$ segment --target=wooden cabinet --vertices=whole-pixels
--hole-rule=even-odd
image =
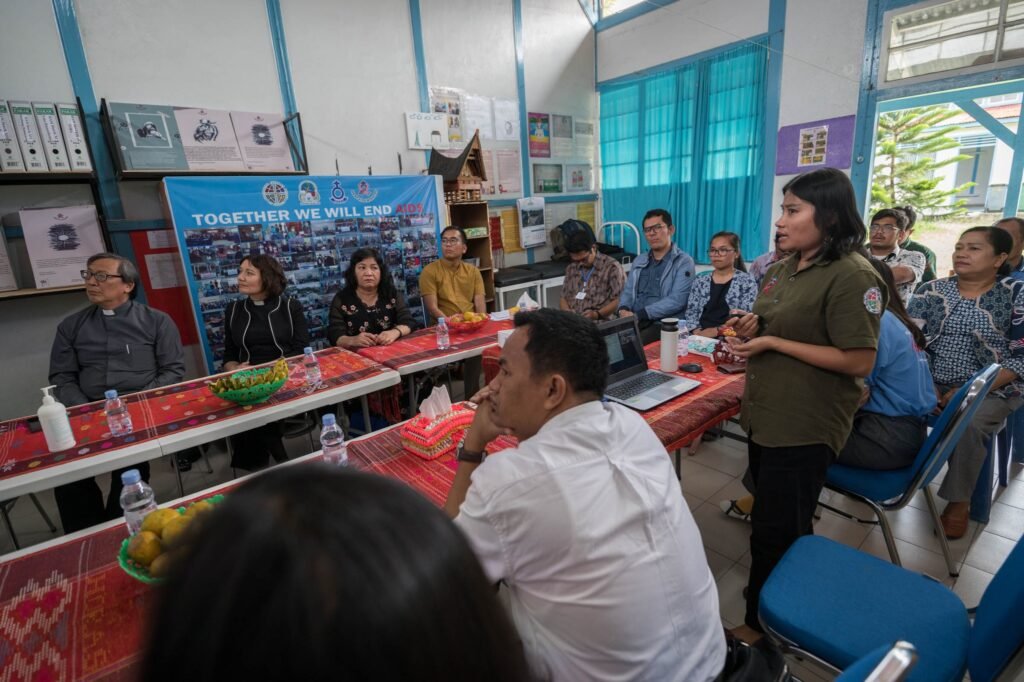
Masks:
[[[464,259],[476,259],[475,263],[480,270],[484,284],[487,310],[492,313],[495,309],[494,273],[487,202],[482,201],[475,202],[459,202],[447,204],[448,212],[448,225],[463,228],[468,233],[468,247]]]

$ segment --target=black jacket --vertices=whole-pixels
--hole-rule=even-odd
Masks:
[[[268,298],[259,306],[248,297],[231,302],[225,312],[224,362],[247,362],[251,364],[266,363],[277,359],[301,354],[310,341],[306,320],[301,305],[297,300],[287,296]]]

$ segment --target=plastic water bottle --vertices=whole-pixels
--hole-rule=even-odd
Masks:
[[[120,497],[120,505],[124,511],[126,524],[130,535],[138,533],[146,516],[151,512],[157,509],[157,505],[154,493],[151,487],[141,479],[140,473],[136,468],[121,473],[121,479],[123,487]]]
[[[133,426],[130,414],[127,407],[119,396],[116,390],[110,389],[105,392],[105,413],[108,426],[111,435],[117,437],[129,434],[133,431]]]
[[[305,373],[306,381],[307,385],[314,387],[318,386],[321,382],[321,372],[318,360],[314,354],[312,347],[305,347],[302,363]]]
[[[679,356],[688,356],[689,325],[687,321],[681,318],[679,322],[677,348],[678,348],[677,352]]]
[[[450,348],[450,340],[449,329],[445,317],[440,317],[437,322],[436,331],[436,338],[437,348],[441,350],[446,350]]]
[[[322,428],[320,438],[324,462],[339,466],[344,466],[348,465],[347,448],[342,431],[336,422],[335,414],[325,414],[322,419]]]

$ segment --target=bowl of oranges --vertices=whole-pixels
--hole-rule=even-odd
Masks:
[[[118,563],[125,572],[137,580],[149,584],[158,584],[164,581],[175,555],[179,554],[193,532],[192,526],[198,523],[201,517],[213,509],[215,505],[223,500],[223,496],[218,494],[208,499],[195,502],[185,507],[157,509],[146,516],[139,532],[125,539],[121,544],[118,555]]]
[[[483,327],[489,319],[488,315],[474,312],[469,312],[451,316],[446,319],[450,330],[456,333],[466,333],[474,331]]]

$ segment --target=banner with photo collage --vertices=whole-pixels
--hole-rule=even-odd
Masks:
[[[422,323],[424,319],[418,280],[423,267],[438,258],[439,210],[443,210],[441,182],[439,176],[263,176],[259,177],[173,177],[163,180],[166,201],[175,229],[208,371],[216,371],[222,365],[225,327],[224,310],[229,302],[239,297],[237,283],[238,265],[245,255],[260,253],[272,254],[282,265],[288,280],[287,294],[298,299],[303,306],[314,347],[326,347],[329,306],[341,287],[353,252],[368,246],[379,250],[399,291],[404,295],[415,318]]]

